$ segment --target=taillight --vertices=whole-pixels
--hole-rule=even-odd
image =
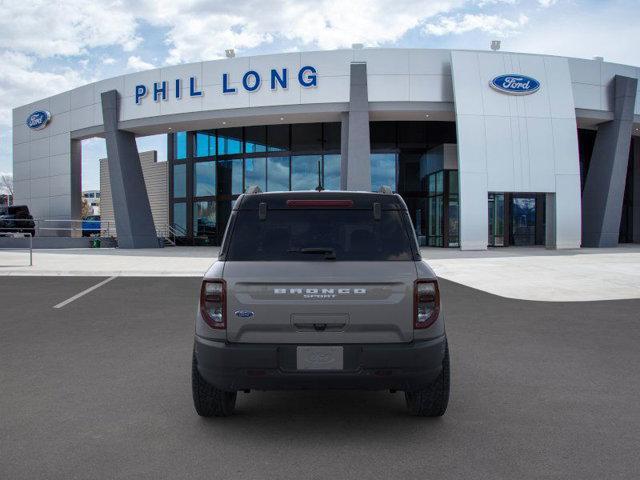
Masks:
[[[440,307],[440,300],[438,284],[436,280],[419,280],[415,282],[414,293],[414,329],[421,329],[427,328],[433,324],[438,318]]]
[[[222,329],[226,328],[226,286],[224,280],[208,280],[204,279],[202,285],[200,299],[200,308],[202,316],[205,321],[211,328],[218,329]]]

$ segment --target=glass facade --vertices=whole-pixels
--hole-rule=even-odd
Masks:
[[[315,190],[321,181],[324,189],[339,189],[341,160],[340,151],[340,123],[310,123],[305,124],[240,127],[190,132],[177,132],[169,136],[171,221],[184,235],[184,242],[199,244],[220,244],[234,200],[250,186],[257,185],[264,191]]]
[[[371,176],[372,190],[376,191],[383,185],[391,187],[393,191],[399,193],[405,200],[421,246],[459,247],[459,200],[458,173],[455,166],[445,165],[443,144],[456,144],[455,122],[399,122],[370,122],[371,157]]]
[[[186,197],[186,190],[187,186],[186,177],[186,164],[182,163],[173,165],[173,198],[182,198]]]
[[[338,190],[340,186],[341,164],[341,123],[319,123],[264,125],[173,133],[169,137],[171,222],[183,230],[185,242],[197,244],[220,244],[235,199],[250,186],[257,185],[262,191],[285,191],[314,190],[320,186],[328,190]],[[407,205],[421,245],[449,247],[459,246],[459,203],[457,170],[443,164],[442,144],[456,143],[455,122],[370,122],[372,191],[376,191],[383,185],[402,195]]]

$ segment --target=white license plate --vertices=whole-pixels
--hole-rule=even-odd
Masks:
[[[343,346],[297,346],[297,370],[343,370]]]

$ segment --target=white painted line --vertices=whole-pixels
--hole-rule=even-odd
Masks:
[[[111,281],[118,277],[116,276],[112,276],[93,286],[88,288],[81,292],[54,306],[53,308],[58,309],[62,308],[72,302],[93,291]]]

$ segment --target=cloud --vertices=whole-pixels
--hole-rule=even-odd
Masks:
[[[116,59],[112,57],[106,57],[102,59],[102,63],[106,65],[112,65],[116,63]]]
[[[213,1],[194,3],[178,0],[171,2],[163,2],[151,9],[145,21],[168,29],[166,40],[168,47],[167,64],[223,57],[225,48],[234,48],[239,51],[253,48],[280,40],[288,42],[295,48],[333,49],[350,46],[354,43],[376,46],[395,42],[421,23],[439,14],[447,13],[464,5],[464,0],[396,0],[391,7],[389,1],[377,0],[317,0],[313,2],[291,0],[227,2]]]
[[[531,23],[524,30],[521,35],[516,36],[503,43],[503,50],[574,57],[591,59],[596,56],[603,56],[605,61],[640,66],[640,52],[634,42],[624,40],[638,37],[638,22],[640,22],[640,13],[631,10],[619,14],[626,15],[625,22],[615,15],[605,15],[599,11],[594,11],[581,16],[578,21],[575,17],[575,12],[569,10],[565,12],[539,19],[535,24]]]
[[[135,71],[148,70],[156,67],[152,64],[143,60],[138,56],[130,56],[127,61],[127,67],[126,65],[127,70]]]
[[[538,0],[538,3],[541,7],[546,8],[552,6],[557,3],[557,0]]]
[[[3,2],[0,11],[0,45],[9,45],[12,50],[41,57],[80,55],[95,47],[118,45],[126,51],[132,51],[142,40],[136,33],[137,20],[124,1],[97,1],[69,0],[53,3],[47,0],[25,2],[14,1]]]
[[[0,52],[0,64],[2,68],[0,75],[0,124],[11,125],[11,108],[72,89],[89,81],[76,71],[69,68],[63,68],[56,72],[46,71],[40,71],[33,67],[36,61],[33,57],[13,51]]]
[[[526,15],[521,14],[515,19],[510,19],[497,15],[475,14],[464,14],[466,15],[450,17],[444,16],[438,18],[436,22],[424,25],[424,32],[429,35],[441,36],[452,34],[461,34],[470,32],[475,30],[501,37],[506,37],[518,33],[529,20]]]

